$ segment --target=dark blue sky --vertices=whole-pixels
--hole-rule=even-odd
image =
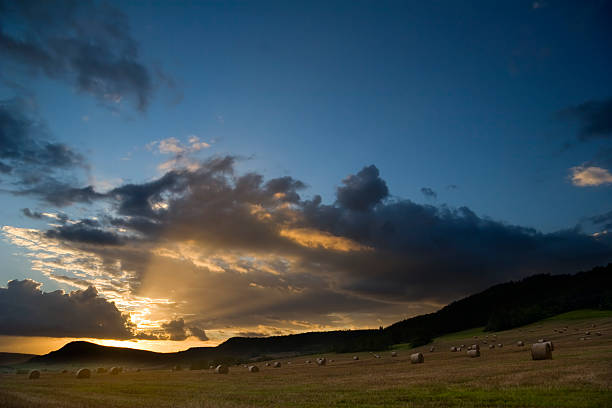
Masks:
[[[414,2],[410,1],[306,1],[114,2],[110,12],[95,1],[74,18],[76,30],[70,31],[69,16],[60,5],[51,14],[56,24],[45,25],[46,14],[6,14],[3,25],[0,99],[43,128],[35,137],[59,142],[81,155],[73,173],[62,173],[62,177],[80,188],[91,185],[100,195],[127,183],[144,183],[161,177],[168,169],[184,167],[212,156],[236,155],[235,173],[258,172],[267,180],[285,175],[304,182],[307,188],[298,190],[302,200],[321,195],[323,205],[333,205],[342,179],[374,164],[389,190],[385,203],[404,199],[445,209],[467,207],[481,218],[534,229],[545,234],[574,229],[583,236],[604,232],[612,215],[595,224],[587,219],[612,211],[612,113],[611,2],[547,1]],[[66,214],[73,219],[111,214],[117,208],[97,197],[67,206],[38,196],[21,177],[3,179],[4,194],[0,196],[0,220],[4,226],[41,228],[41,217],[25,217],[20,209]],[[69,284],[49,279],[49,274],[24,262],[10,236],[0,246],[0,260],[10,268],[0,271],[0,280],[29,277],[46,283],[46,288],[70,288]],[[53,46],[60,37],[67,26],[65,35],[102,45],[91,54],[92,64],[66,42],[65,52]],[[32,40],[54,58],[28,56],[12,42]],[[107,18],[116,33],[96,23],[85,29],[88,13],[93,22]],[[359,238],[319,226],[328,234]],[[126,65],[104,65],[106,56]]]

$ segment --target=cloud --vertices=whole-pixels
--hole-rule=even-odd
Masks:
[[[191,327],[187,330],[190,332],[190,335],[195,337],[202,341],[208,341],[209,339],[206,334],[205,331],[197,327]]]
[[[569,107],[558,112],[559,117],[577,121],[580,125],[579,132],[579,139],[583,141],[600,138],[608,138],[612,137],[612,99],[597,101],[588,101],[581,104]]]
[[[182,143],[179,139],[172,137],[158,141],[154,141],[146,145],[147,150],[152,150],[156,149],[161,154],[170,154],[174,156],[158,166],[160,171],[164,172],[175,169],[186,168],[194,169],[198,167],[197,161],[192,159],[192,155],[202,150],[210,147],[210,144],[200,140],[198,136],[194,135],[189,135],[187,144]]]
[[[46,236],[53,239],[68,241],[75,241],[83,244],[100,245],[122,245],[122,238],[115,233],[95,228],[92,228],[91,221],[89,223],[82,221],[78,223],[70,225],[66,225],[47,231]]]
[[[437,193],[432,189],[428,187],[423,187],[420,190],[421,192],[426,198],[431,199],[436,199],[437,197]]]
[[[175,341],[182,341],[187,339],[187,337],[192,336],[197,338],[202,341],[210,340],[203,329],[196,327],[187,327],[183,318],[178,319],[172,320],[161,325],[170,340]]]
[[[345,185],[337,188],[337,201],[340,206],[347,209],[357,211],[365,211],[369,210],[388,196],[389,192],[386,184],[379,176],[379,170],[373,165],[365,167],[355,175],[350,175],[341,182]]]
[[[0,165],[5,171],[1,172],[4,179],[10,180],[14,188],[8,190],[14,195],[32,195],[57,206],[66,206],[76,202],[89,203],[103,197],[90,186],[86,187],[74,187],[75,175],[80,171],[87,171],[88,166],[83,156],[65,144],[53,141],[46,127],[40,120],[36,118],[26,101],[19,99],[0,101]]]
[[[148,107],[153,91],[153,76],[150,69],[140,60],[137,43],[131,35],[127,16],[110,4],[91,1],[50,1],[26,0],[15,2],[2,0],[0,4],[2,11],[0,15],[0,54],[5,64],[12,63],[24,68],[27,74],[44,76],[71,84],[82,92],[90,94],[106,105],[117,105],[125,99],[130,99],[139,110],[144,111]]]
[[[592,166],[578,166],[570,168],[570,178],[573,185],[581,187],[589,187],[612,184],[612,175],[609,170],[600,167]]]
[[[99,296],[95,288],[91,287],[84,290],[77,290],[67,294],[60,291],[43,293],[40,289],[41,284],[32,280],[13,280],[8,283],[7,288],[0,288],[0,334],[5,335],[63,337],[81,337],[127,339],[132,337],[131,324],[126,316],[117,309],[114,304]]]
[[[206,336],[215,339],[241,332],[290,332],[349,327],[379,327],[381,316],[387,324],[411,314],[429,312],[446,303],[496,283],[539,273],[565,273],[612,261],[612,244],[608,236],[594,237],[575,229],[546,233],[481,217],[468,208],[426,205],[399,198],[389,198],[389,191],[376,166],[368,166],[345,178],[334,203],[325,205],[319,195],[307,200],[299,196],[306,183],[288,177],[266,179],[258,173],[238,174],[235,169],[236,157],[210,157],[193,169],[173,170],[150,182],[123,185],[110,191],[105,198],[111,210],[94,225],[71,222],[42,231],[3,227],[6,240],[27,250],[35,268],[51,278],[74,275],[75,279],[94,282],[100,293],[116,302],[120,310],[130,311],[135,322],[148,322],[137,329],[176,339],[202,334],[189,328],[206,327]],[[114,233],[122,245],[97,245],[98,234]],[[157,325],[158,331],[144,330],[150,324]],[[176,316],[189,316],[190,322]],[[138,239],[121,239],[127,235]]]

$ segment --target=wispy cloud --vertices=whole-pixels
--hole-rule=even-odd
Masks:
[[[612,184],[612,175],[609,170],[600,167],[592,166],[578,166],[570,168],[570,177],[571,181],[575,186],[582,187],[591,187],[603,185]]]

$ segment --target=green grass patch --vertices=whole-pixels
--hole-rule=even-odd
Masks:
[[[443,341],[461,339],[465,339],[472,338],[475,336],[481,337],[489,333],[484,331],[484,327],[476,327],[478,328],[467,329],[467,330],[451,333],[441,336],[435,339],[436,340]]]
[[[573,320],[577,320],[597,318],[612,318],[612,310],[603,310],[585,309],[581,309],[557,315],[543,321],[556,321]]]

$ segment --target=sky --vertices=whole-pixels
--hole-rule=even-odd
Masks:
[[[491,285],[540,273],[571,273],[612,262],[612,110],[611,1],[414,2],[410,1],[207,1],[189,2],[10,1],[0,2],[0,351],[46,353],[73,339],[161,351],[216,345],[233,336],[267,336],[317,330],[374,328],[430,311]]]

